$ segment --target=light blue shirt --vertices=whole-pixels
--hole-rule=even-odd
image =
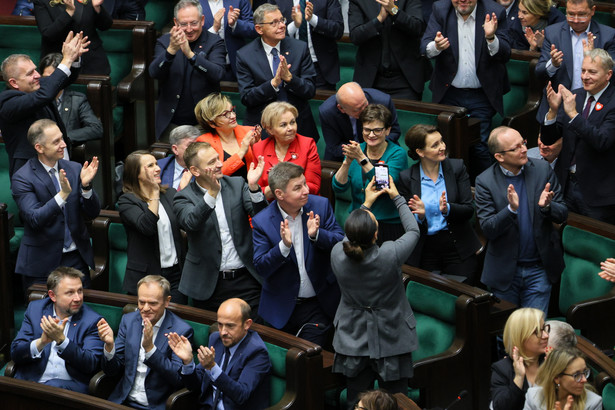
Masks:
[[[67,322],[64,329],[65,340],[58,346],[55,341],[51,342],[51,348],[47,364],[44,372],[39,381],[39,383],[44,383],[50,380],[56,379],[57,380],[72,380],[72,378],[66,370],[65,361],[59,356],[69,344],[70,340],[66,337],[70,326],[72,316],[71,316],[63,320]],[[36,346],[36,340],[33,340],[30,345],[30,350],[32,359],[39,359],[44,349],[39,352]],[[57,317],[54,306],[53,317]]]
[[[421,185],[421,199],[424,203],[428,229],[426,234],[431,235],[443,230],[448,230],[447,220],[440,210],[439,201],[443,191],[446,192],[445,182],[442,170],[442,165],[440,162],[437,180],[435,182],[425,174],[422,165],[419,164]],[[447,202],[448,211],[450,211],[450,206]],[[417,220],[420,222],[425,222],[423,221]]]

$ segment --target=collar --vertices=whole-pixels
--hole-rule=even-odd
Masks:
[[[420,179],[423,180],[423,179],[431,181],[431,178],[427,177],[423,170],[422,163],[421,165],[419,161]],[[440,178],[444,178],[442,168],[442,162],[440,162],[439,165],[438,175],[438,179]]]
[[[60,317],[57,314],[55,305],[54,303],[53,310],[53,317],[55,318]],[[72,315],[68,317],[63,320],[67,322],[70,323],[72,319]]]
[[[49,173],[49,172],[52,168],[56,170],[54,171],[57,173],[59,172],[58,167],[58,162],[57,160],[53,167],[49,167],[49,166],[40,161],[40,158],[39,161],[44,168],[47,173]]]
[[[509,177],[513,177],[521,175],[523,173],[524,169],[525,166],[522,166],[518,174],[515,175],[514,173],[506,169],[502,166],[498,164],[502,173],[506,176]]]
[[[593,95],[594,99],[594,101],[598,101],[602,95],[608,87],[610,83],[611,82],[607,82],[607,85],[601,90]],[[586,100],[588,99],[591,94],[588,93],[590,92],[586,92]]]
[[[284,211],[280,205],[279,202],[276,201],[276,205],[277,205],[279,210],[281,214],[283,219],[288,219],[286,218],[291,217],[292,218],[289,214]],[[302,207],[299,212],[296,218],[293,218],[294,219],[293,220],[301,217],[303,213],[303,207]]]
[[[229,349],[231,357],[232,355],[233,357],[235,353],[238,348],[243,342],[247,336],[249,331],[248,329],[248,331],[244,337],[237,343],[231,347]]]
[[[200,185],[196,179],[195,177],[194,181],[196,185],[201,191],[204,195],[205,194],[209,191],[207,189],[201,186]],[[222,185],[222,179],[219,180],[220,186],[220,192],[219,192],[220,194],[223,188]]]
[[[175,157],[173,160],[174,164],[174,170],[177,171],[183,172],[183,171],[185,168],[180,165],[177,161]]]
[[[262,38],[260,39],[263,46],[264,50],[267,55],[271,55],[271,51],[274,47],[273,47],[265,43],[262,39]],[[281,53],[280,46],[281,41],[280,43],[279,41],[275,47],[278,50],[278,55],[282,54]]]

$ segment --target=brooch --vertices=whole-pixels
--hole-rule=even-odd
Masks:
[[[602,110],[604,106],[599,102],[597,102],[595,106],[596,111],[598,111]]]
[[[292,153],[291,155],[291,159],[296,160],[298,157],[299,156],[295,153]]]

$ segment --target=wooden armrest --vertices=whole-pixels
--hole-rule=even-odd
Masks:
[[[11,378],[15,377],[16,369],[16,365],[14,361],[12,360],[8,362],[5,368],[4,376],[7,377],[11,377]]]
[[[197,393],[189,391],[187,388],[184,388],[175,392],[169,396],[166,402],[166,410],[191,410],[199,407],[198,402],[199,397]]]
[[[103,371],[99,371],[90,379],[89,388],[89,393],[90,395],[104,399],[108,399],[108,398],[121,378],[119,375],[114,377],[106,375]]]

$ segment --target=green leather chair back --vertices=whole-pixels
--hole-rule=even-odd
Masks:
[[[145,18],[148,21],[153,21],[155,25],[155,31],[160,32],[164,26],[168,24],[172,24],[173,17],[173,13],[174,5],[177,1],[169,0],[149,0],[146,5],[145,8],[146,15]]]
[[[602,392],[602,396],[603,408],[605,410],[615,410],[615,385],[612,383],[608,383],[604,388]]]
[[[271,375],[270,398],[270,403],[275,404],[279,402],[285,393],[286,385],[286,356],[288,349],[266,342],[265,343],[266,347],[267,347],[272,367]]]
[[[87,302],[86,300],[85,304],[87,305],[105,319],[113,331],[116,336],[118,333],[119,327],[123,313],[123,308],[121,307],[107,305],[95,303]]]
[[[127,236],[123,224],[119,223],[110,223],[108,235],[109,241],[109,292],[114,293],[125,293],[123,289],[123,284],[127,262]]]

